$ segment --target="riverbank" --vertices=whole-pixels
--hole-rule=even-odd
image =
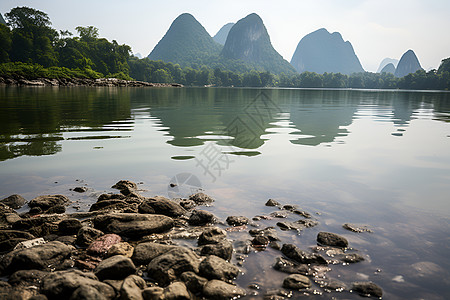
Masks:
[[[4,77],[0,76],[0,86],[70,86],[81,86],[104,87],[183,87],[183,85],[175,83],[150,83],[141,81],[125,80],[114,78],[101,78],[97,79],[77,78],[46,78],[28,79],[22,76],[14,78],[8,77]]]
[[[141,196],[135,183],[123,180],[112,186],[121,192],[117,194],[102,194],[90,207],[89,212],[65,213],[65,207],[71,203],[70,199],[62,195],[39,196],[28,202],[19,195],[12,195],[0,201],[0,250],[3,254],[0,258],[0,274],[5,281],[0,281],[0,298],[5,299],[93,299],[230,299],[248,296],[252,299],[283,299],[304,294],[317,295],[324,293],[347,293],[352,291],[361,295],[382,296],[382,289],[371,281],[344,283],[327,275],[334,264],[352,264],[365,260],[343,237],[333,233],[321,232],[317,235],[318,246],[305,250],[278,237],[277,230],[291,230],[299,232],[318,225],[319,221],[311,214],[293,205],[283,205],[270,198],[265,205],[274,209],[271,214],[254,216],[251,220],[243,216],[230,216],[223,222],[213,214],[213,199],[204,193],[193,194],[187,199],[169,199],[159,196],[149,198]],[[246,270],[246,257],[252,252],[264,253],[267,249],[279,252],[272,268],[286,274],[278,289],[266,289],[263,282],[255,282],[244,287],[236,285],[235,281]],[[343,227],[357,234],[368,234],[368,228],[345,223]],[[293,214],[301,219],[295,222],[286,222],[281,220]],[[88,190],[83,186],[73,188],[74,192],[83,193]],[[16,210],[26,205],[30,210],[19,215]],[[199,209],[203,206],[209,210]]]

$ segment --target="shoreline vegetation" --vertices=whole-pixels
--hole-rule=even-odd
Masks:
[[[207,55],[201,59],[179,61],[175,63],[151,60],[147,58],[140,59],[132,55],[130,46],[99,37],[99,29],[93,26],[76,27],[77,37],[67,30],[58,31],[51,27],[51,21],[46,13],[29,7],[17,7],[5,14],[7,24],[0,24],[0,75],[4,85],[96,85],[99,78],[116,78],[117,80],[101,80],[101,85],[152,86],[171,86],[175,81],[175,85],[209,87],[270,87],[293,88],[341,88],[376,89],[450,90],[450,58],[443,59],[439,68],[428,71],[420,70],[400,78],[391,73],[378,73],[364,72],[347,75],[339,73],[329,73],[319,74],[312,72],[297,73],[293,72],[274,74],[269,72],[261,66],[250,64],[238,59],[226,59],[217,55]],[[140,83],[130,83],[135,81]]]
[[[336,264],[350,265],[366,260],[343,236],[329,232],[318,232],[317,243],[304,250],[294,244],[291,238],[279,237],[280,230],[298,232],[310,230],[322,221],[319,213],[312,214],[294,205],[283,205],[271,198],[264,204],[274,212],[255,216],[251,219],[244,216],[228,216],[224,222],[214,215],[213,199],[202,192],[197,192],[186,198],[144,197],[140,195],[137,183],[122,179],[111,188],[118,189],[120,193],[103,193],[90,207],[89,212],[66,213],[66,206],[77,204],[64,195],[51,195],[39,196],[28,202],[19,195],[12,195],[0,201],[0,277],[0,298],[5,299],[129,299],[236,299],[247,295],[267,299],[282,299],[304,295],[320,295],[327,293],[344,295],[351,292],[366,296],[381,298],[384,292],[378,285],[370,281],[359,281],[356,273],[352,282],[343,282],[327,274]],[[278,253],[270,268],[284,274],[282,279],[277,279],[274,286],[274,278],[256,276],[248,286],[238,286],[235,281],[246,269],[246,258],[250,255],[258,255],[263,259],[272,253]],[[374,234],[367,226],[343,224],[350,234]],[[87,186],[78,186],[70,190],[79,193],[89,192]],[[28,205],[29,211],[19,214],[16,209],[23,210]],[[207,211],[201,207],[209,206]]]

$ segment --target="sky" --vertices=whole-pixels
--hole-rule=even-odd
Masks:
[[[0,11],[3,15],[18,6],[28,6],[45,12],[49,15],[53,27],[58,30],[68,30],[75,34],[75,27],[92,25],[99,28],[100,36],[132,47],[133,52],[147,56],[166,32],[175,18],[183,12],[191,13],[213,37],[225,23],[235,22],[251,13],[257,13],[262,19],[267,29],[274,47],[286,60],[290,61],[299,41],[307,34],[324,27],[330,32],[340,32],[345,41],[350,41],[365,71],[375,72],[383,59],[388,57],[399,59],[403,53],[410,49],[414,50],[423,68],[427,70],[438,67],[442,59],[450,56],[450,0],[260,0],[229,0],[225,1],[205,0],[176,1],[172,0],[157,1],[149,0],[30,0],[0,0]]]

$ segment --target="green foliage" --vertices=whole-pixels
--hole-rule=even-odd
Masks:
[[[11,49],[12,41],[11,37],[11,33],[8,27],[2,24],[0,24],[0,63],[9,61],[9,53]]]
[[[103,75],[90,69],[81,70],[77,69],[72,70],[64,67],[52,67],[46,68],[41,65],[37,64],[24,63],[20,62],[11,62],[7,63],[0,64],[0,76],[4,77],[13,78],[18,78],[22,77],[27,79],[48,78],[52,79],[71,78],[84,78],[95,79],[103,77]]]

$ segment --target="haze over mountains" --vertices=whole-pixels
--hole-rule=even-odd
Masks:
[[[326,72],[331,73],[336,73],[349,74],[357,72],[364,72],[360,62],[350,42],[344,40],[339,32],[329,33],[326,29],[322,28],[307,35],[300,40],[292,58],[291,63],[299,73],[306,71],[322,74]]]
[[[409,73],[413,73],[422,68],[417,57],[414,52],[415,51],[409,50],[403,54],[398,64],[394,74],[397,77],[403,77],[409,74]]]
[[[386,58],[382,60],[377,70],[377,73],[381,73],[381,70],[387,65],[391,63],[391,65],[392,63],[395,69],[399,61],[398,59],[388,58]]]
[[[222,45],[224,45],[226,41],[228,34],[230,30],[233,26],[236,23],[229,23],[225,25],[224,25],[216,34],[213,38],[213,40]]]

